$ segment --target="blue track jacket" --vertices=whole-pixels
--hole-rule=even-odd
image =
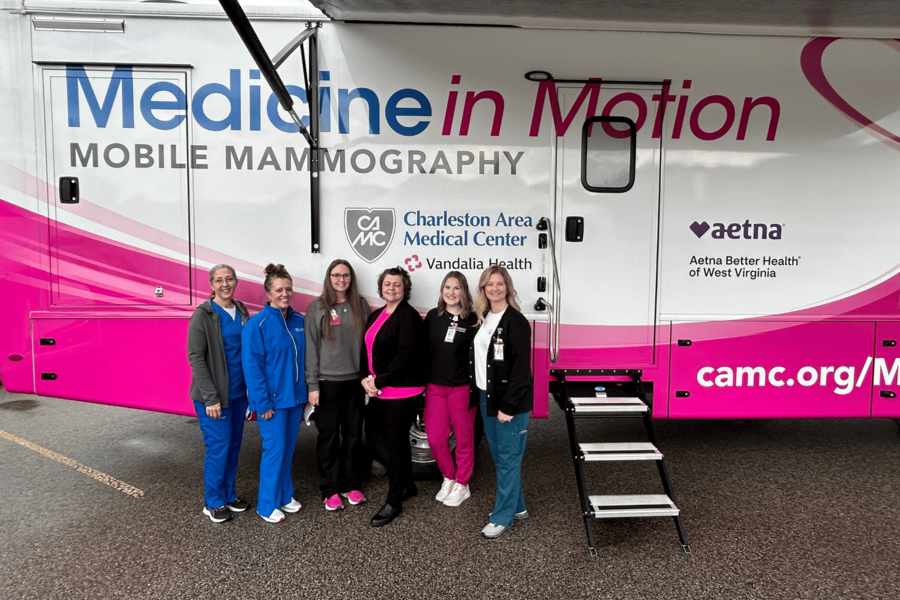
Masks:
[[[242,350],[243,368],[248,391],[250,409],[262,414],[272,409],[292,408],[307,403],[307,391],[304,374],[305,348],[304,317],[289,307],[286,320],[280,310],[267,304],[260,312],[249,319],[242,332]]]

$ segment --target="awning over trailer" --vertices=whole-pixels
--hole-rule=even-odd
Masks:
[[[80,18],[95,16],[129,16],[133,15],[162,18],[223,18],[224,14],[217,0],[0,0],[0,10],[15,10],[29,14],[76,15]],[[270,19],[308,21],[324,21],[328,18],[307,0],[239,0],[244,11],[252,20],[265,20]]]
[[[851,37],[900,37],[900,3],[896,0],[720,0],[716,1],[678,0],[343,0],[309,0],[332,19],[344,21],[501,25],[535,28],[550,28],[756,34],[805,35]]]

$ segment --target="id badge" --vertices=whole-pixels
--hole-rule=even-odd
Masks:
[[[495,361],[504,361],[504,343],[494,343],[494,355],[493,357]]]
[[[450,326],[449,326],[445,336],[444,342],[449,343],[453,343],[455,336],[457,330],[455,324]]]
[[[331,324],[334,325],[340,325],[340,322],[337,311],[333,308],[331,311]]]

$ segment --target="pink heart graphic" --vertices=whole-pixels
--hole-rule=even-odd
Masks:
[[[828,81],[823,71],[822,60],[825,49],[840,38],[815,38],[806,44],[801,53],[801,68],[811,86],[836,108],[859,125],[871,135],[900,151],[900,137],[878,125],[864,115],[843,99]],[[880,40],[885,44],[900,52],[900,40]]]

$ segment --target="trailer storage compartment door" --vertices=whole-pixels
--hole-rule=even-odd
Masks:
[[[191,381],[191,370],[185,352],[190,311],[182,309],[165,309],[158,311],[150,318],[133,313],[105,309],[101,311],[81,311],[70,313],[59,311],[33,313],[32,320],[35,380],[35,392],[40,395],[186,415],[194,414],[192,402],[188,394]]]
[[[190,306],[189,175],[192,157],[188,155],[189,142],[188,79],[186,71],[70,66],[43,68],[43,104],[50,234],[52,304],[76,306],[129,305]]]
[[[892,322],[877,323],[876,332],[876,342],[874,351],[872,417],[900,417],[900,323]]]

